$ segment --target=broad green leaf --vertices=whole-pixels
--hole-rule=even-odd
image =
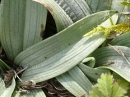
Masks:
[[[42,89],[34,89],[32,90],[27,90],[28,93],[23,93],[15,90],[13,96],[11,97],[46,97]]]
[[[51,0],[32,0],[35,1],[42,4],[42,6],[43,4],[45,8],[46,7],[52,15],[55,21],[57,29],[57,31],[60,31],[72,24],[73,24],[73,21],[72,20],[66,13],[56,2],[57,1]]]
[[[24,49],[25,49],[30,46],[40,41],[41,41],[40,35],[41,31],[45,28],[46,17],[47,13],[46,9],[42,6],[41,5],[34,2],[31,1],[33,0],[2,0],[1,5],[1,9],[0,26],[1,24],[0,31],[0,37],[2,46],[4,49],[9,60],[13,61],[13,60],[17,54],[18,54]]]
[[[70,26],[64,30],[53,36],[43,41],[36,44],[20,53],[16,58],[15,60],[15,64],[18,64],[24,67],[28,67],[25,71],[22,76],[22,79],[26,81],[29,80],[33,80],[37,82],[43,81],[54,77],[59,75],[67,71],[73,67],[87,56],[92,52],[100,45],[102,44],[102,43],[105,39],[102,34],[95,34],[95,36],[91,37],[82,37],[85,33],[89,31],[95,26],[97,26],[98,22],[99,24],[101,23],[105,20],[111,15],[115,13],[115,11],[103,11],[105,12],[100,12],[84,18],[81,20],[75,23],[74,25]]]
[[[59,0],[32,0],[38,2],[42,4],[49,10],[53,17],[56,23],[57,27],[57,31],[60,31],[72,24],[74,22],[75,22],[80,19],[86,16],[87,14],[88,16],[91,12],[88,6],[85,1],[81,0],[71,1],[73,0],[61,0],[63,1]]]
[[[88,78],[92,81],[96,82],[98,78],[99,78],[101,74],[109,71],[109,70],[106,69],[94,68],[87,66],[87,63],[86,65],[81,63],[81,64],[78,65],[79,67]]]
[[[23,34],[23,30],[21,31],[19,30],[23,29],[23,25],[24,25],[23,21],[24,21],[23,13],[17,11],[21,10],[25,10],[24,5],[23,7],[24,3],[24,2],[19,1],[15,2],[15,0],[11,0],[11,3],[10,0],[2,0],[1,5],[1,17],[0,21],[1,25],[0,32],[1,42],[2,46],[4,49],[8,58],[11,60],[13,60],[16,55],[21,51],[22,51],[22,46]],[[21,3],[21,6],[18,5]],[[21,21],[18,20],[21,19]]]
[[[130,53],[130,48],[123,46],[108,46],[110,47],[105,47],[98,49],[95,51],[94,52],[92,55],[94,58],[95,56],[96,62],[96,66],[98,66],[98,68],[106,68],[111,70],[115,72],[121,76],[122,77],[129,82],[130,82],[130,74],[129,76],[130,70],[130,66],[129,62],[130,56],[129,57]]]
[[[115,38],[110,44],[112,45],[125,46],[130,47],[130,41],[129,36],[130,38],[130,32],[128,32],[126,33],[121,35]]]
[[[25,4],[26,9],[22,11],[26,11],[24,13],[24,30],[23,45],[23,50],[42,40],[40,34],[43,33],[44,29],[45,31],[46,23],[47,12],[46,8],[45,8],[41,5],[37,3],[32,1],[32,0],[24,0],[24,2],[26,1],[26,6]]]
[[[111,5],[113,0],[85,0],[86,2],[89,6],[92,11],[92,12],[96,12],[106,10],[110,10],[111,9]]]
[[[92,84],[88,79],[79,68],[75,66],[75,67],[68,71],[68,72],[57,77],[56,76],[57,79],[63,86],[77,97],[78,96],[82,96],[85,95],[83,96],[87,97],[89,96],[89,92],[91,89]],[[77,83],[78,85],[78,86],[74,84]],[[80,88],[81,86],[81,90]],[[70,83],[72,84],[69,84]]]
[[[2,88],[0,87],[1,90],[0,91],[4,91],[0,94],[0,97],[11,97],[12,94],[15,88],[15,81],[14,78],[12,79],[12,84],[8,88],[4,87]],[[3,86],[5,84],[2,82],[2,83],[0,83],[0,86]],[[2,80],[1,80],[2,81]],[[2,84],[2,85],[1,85]]]
[[[61,5],[61,7],[69,16],[72,20],[73,22],[77,22],[75,21],[79,20],[84,17],[90,14],[91,13],[92,13],[86,2],[83,0],[54,0],[60,7]]]

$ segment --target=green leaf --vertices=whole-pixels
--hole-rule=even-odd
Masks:
[[[62,30],[78,20],[79,20],[87,15],[89,15],[91,12],[88,6],[85,1],[81,0],[71,1],[73,0],[64,0],[66,1],[62,0],[63,1],[59,0],[32,0],[38,2],[45,6],[50,12],[52,15],[56,23],[57,29],[58,32]]]
[[[1,5],[1,9],[0,26],[1,24],[0,31],[0,37],[2,46],[4,49],[9,60],[13,61],[14,58],[24,49],[25,49],[30,46],[40,41],[41,41],[41,39],[40,35],[41,31],[45,28],[46,18],[47,12],[45,8],[39,4],[36,3],[31,0],[11,0],[2,0]],[[42,24],[42,28],[41,26]]]
[[[42,6],[43,4],[45,8],[46,7],[52,15],[55,21],[57,29],[57,31],[60,31],[72,24],[73,24],[73,21],[72,20],[66,13],[56,2],[57,1],[51,0],[32,0],[35,1],[42,4]]]
[[[101,79],[98,79],[98,84],[97,85],[102,94],[106,97],[111,97],[112,91],[113,75],[112,77],[110,74],[105,75],[107,74],[102,74],[101,77]]]
[[[96,82],[98,78],[99,78],[101,74],[109,71],[109,70],[106,69],[94,68],[87,66],[87,63],[86,65],[81,63],[81,64],[78,65],[79,67],[88,78],[92,81]]]
[[[80,96],[79,97],[83,95],[86,95],[86,91],[72,78],[69,74],[68,72],[62,75],[57,77],[57,80],[70,92],[74,95],[76,96]]]
[[[105,69],[93,68],[95,65],[95,58],[93,57],[88,57],[84,59],[78,66],[87,77],[92,81],[96,82],[99,77],[100,77],[102,73],[108,72],[110,70]]]
[[[88,92],[90,93],[90,97],[104,97],[104,96],[98,88],[96,84],[95,86],[92,87],[92,91]]]
[[[90,15],[90,13],[92,13],[89,7],[85,1],[83,0],[74,0],[76,1],[68,0],[54,0],[60,7],[61,5],[61,8],[65,11],[68,16],[69,14],[69,17],[73,20],[71,21],[76,22],[78,20],[79,20],[88,15]]]
[[[24,18],[25,22],[24,20],[24,30],[23,45],[23,50],[33,45],[34,44],[35,44],[42,40],[41,36],[40,36],[43,31],[45,30],[46,24],[47,11],[46,8],[45,8],[41,5],[35,2],[32,2],[32,0],[23,0],[26,1],[26,6],[25,4],[26,9],[22,11],[25,11],[24,16],[25,14]]]
[[[5,86],[3,87],[4,83],[3,83],[3,80],[1,80],[1,78],[0,78],[1,82],[0,82],[0,86],[2,86],[2,87],[0,87],[0,91],[4,91],[0,94],[0,97],[11,97],[12,94],[15,88],[15,81],[14,78],[12,79],[12,84],[7,89]],[[3,88],[2,88],[3,87]]]
[[[1,5],[2,3],[1,10],[1,15],[0,19],[1,17],[0,21],[1,25],[0,34],[2,47],[3,47],[6,53],[7,57],[11,60],[13,60],[16,55],[22,50],[22,43],[23,35],[23,31],[19,31],[24,27],[21,25],[24,25],[23,21],[19,21],[18,23],[18,21],[19,17],[21,20],[23,20],[23,13],[19,13],[18,15],[18,10],[23,9],[24,9],[24,5],[23,7],[24,3],[23,1],[22,3],[23,5],[19,6],[19,3],[22,1],[20,1],[15,2],[15,0],[12,0],[10,3],[10,0],[2,0]]]
[[[96,61],[96,66],[99,68],[106,68],[111,70],[115,72],[121,76],[122,77],[129,82],[130,82],[130,74],[129,76],[130,70],[130,66],[129,62],[130,56],[129,57],[130,53],[130,48],[123,46],[111,46],[107,47],[103,47],[99,49],[98,49],[94,52],[93,52],[92,56],[95,57]]]
[[[99,23],[99,24],[103,22],[105,20],[111,15],[115,13],[115,11],[103,11],[105,12],[100,12],[87,17],[75,23],[74,25],[70,26],[64,30],[53,36],[43,41],[36,44],[20,53],[16,58],[15,60],[15,64],[18,64],[24,67],[28,67],[25,71],[22,76],[22,79],[26,81],[29,80],[33,80],[37,82],[43,81],[54,77],[59,75],[67,71],[76,65],[88,55],[95,50],[98,46],[102,44],[102,42],[106,39],[101,35],[103,34],[95,34],[95,36],[91,37],[82,37],[85,33],[89,31]],[[89,21],[92,20],[94,21]]]
[[[102,74],[100,79],[98,79],[98,83],[92,87],[92,90],[90,92],[90,97],[125,97],[125,93],[126,95],[128,88],[129,90],[129,83],[123,79],[122,78],[116,79],[113,78],[113,75],[109,74]]]
[[[91,89],[92,84],[88,79],[83,73],[76,65],[75,67],[68,71],[68,72],[61,75],[57,77],[56,77],[61,84],[74,95],[77,97],[78,96],[79,97],[80,95],[80,97],[84,95],[86,97],[90,96],[89,95],[89,92]],[[75,85],[76,84],[78,85]]]

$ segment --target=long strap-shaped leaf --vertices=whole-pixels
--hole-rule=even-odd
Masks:
[[[2,46],[4,49],[9,60],[13,61],[13,60],[18,53],[30,46],[40,41],[40,32],[43,31],[44,27],[45,27],[46,17],[47,12],[45,8],[39,4],[36,3],[31,1],[32,0],[2,0],[1,4],[2,6],[1,11],[0,26],[1,24],[0,33],[0,37]]]
[[[130,61],[129,63],[130,57],[130,48],[123,46],[113,46],[111,47],[107,47],[101,48],[95,51],[92,55],[93,56],[94,56],[96,60],[96,65],[98,66],[102,66],[100,65],[104,66],[99,68],[107,68],[115,72],[125,79],[130,82],[130,74],[129,76],[130,72]]]
[[[70,69],[78,63],[88,55],[100,45],[105,39],[104,36],[103,38],[101,33],[100,35],[96,34],[95,36],[87,38],[82,38],[82,37],[85,33],[89,31],[98,24],[99,24],[109,17],[110,13],[111,15],[115,13],[115,11],[103,11],[105,12],[100,12],[87,17],[83,19],[71,26],[62,31],[54,36],[47,39],[46,40],[36,44],[29,48],[24,51],[17,56],[15,60],[15,64],[18,64],[24,67],[28,67],[24,73],[23,72],[22,79],[25,80],[34,80],[37,82],[43,81],[59,75],[65,72]]]
[[[68,47],[70,47],[80,40],[81,39],[82,39],[84,34],[91,30],[93,27],[97,26],[97,23],[101,23],[110,16],[110,12],[111,14],[111,15],[115,13],[115,11],[102,11],[104,12],[100,12],[84,18],[73,25],[69,27],[55,35],[43,41],[38,43],[35,45],[24,51],[16,57],[15,62],[15,63],[20,65],[21,63],[23,66],[27,66],[29,65],[28,63],[31,63],[32,66],[42,62],[45,60],[46,60],[52,56],[63,50]],[[23,61],[27,61],[29,62],[27,63],[23,63],[25,62]],[[39,57],[37,56],[42,56],[40,57]],[[86,39],[88,38],[83,38]],[[30,59],[33,58],[32,60]],[[58,46],[58,50],[57,48]],[[47,53],[47,57],[46,55]],[[41,57],[43,56],[45,57]],[[94,21],[91,21],[92,20]],[[47,52],[48,51],[50,52]],[[52,52],[54,53],[51,53]]]
[[[81,63],[79,66],[78,64],[79,68],[76,66],[75,67],[71,69],[67,72],[57,77],[56,77],[59,82],[68,90],[74,95],[77,97],[80,97],[84,95],[85,97],[89,97],[89,92],[91,89],[92,84],[91,83],[88,79],[89,78],[86,78],[88,77],[92,80],[96,82],[97,80],[97,78],[99,78],[101,73],[108,71],[109,70],[100,69],[96,69],[86,66],[85,65]],[[92,66],[92,63],[94,63],[96,62],[93,62],[95,60],[91,57],[89,57],[84,60],[82,61],[86,63],[87,62],[91,64],[87,64],[88,65],[93,67],[94,64]],[[86,77],[85,74],[86,75],[88,76]],[[74,84],[78,83],[77,84],[77,85]],[[91,60],[92,62],[90,62]],[[81,93],[80,91],[81,89]],[[84,92],[85,91],[87,92]]]
[[[24,20],[23,13],[19,12],[18,13],[19,9],[24,10],[25,10],[25,2],[22,2],[22,3],[20,7],[19,5],[21,2],[21,1],[11,0],[12,1],[8,0],[2,0],[1,17],[1,22],[0,20],[1,24],[0,33],[2,48],[3,47],[6,53],[7,57],[11,60],[13,60],[16,55],[22,50],[22,46],[23,42],[22,44],[23,36],[23,29],[22,31],[20,30],[25,28],[23,28],[24,22],[23,22]],[[21,19],[21,21],[18,20]]]
[[[49,11],[52,15],[55,21],[57,29],[57,31],[60,31],[72,24],[74,22],[72,20],[60,6],[53,0],[32,0],[38,2],[44,5]]]
[[[47,12],[46,8],[45,8],[41,5],[37,3],[33,2],[31,1],[33,0],[25,0],[26,2],[25,8],[26,6],[26,12],[23,14],[25,14],[24,29],[24,33],[23,46],[23,50],[38,42],[42,40],[40,34],[45,30],[46,22]]]
[[[59,5],[59,6],[63,7],[62,8],[69,16],[73,21],[73,22],[77,22],[75,21],[79,20],[87,15],[90,15],[88,14],[92,13],[89,8],[87,4],[84,0],[53,0],[56,1]]]
[[[84,89],[75,81],[74,80],[69,74],[68,72],[66,73],[61,76],[57,78],[60,83],[70,92],[77,97],[82,97],[80,96],[86,95],[86,93]]]
[[[85,97],[89,97],[89,92],[91,89],[92,84],[88,79],[83,73],[76,65],[75,67],[70,70],[64,74],[61,75],[55,78],[59,79],[58,80],[63,86],[77,97],[80,97],[84,95]],[[78,85],[75,85],[76,84]]]

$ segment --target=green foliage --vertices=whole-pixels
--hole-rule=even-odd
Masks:
[[[116,51],[112,49],[103,49],[98,53],[95,51],[106,39],[109,35],[113,32],[120,34],[130,31],[130,24],[122,22],[122,20],[120,24],[116,24],[118,19],[120,20],[120,15],[115,13],[122,11],[124,7],[129,6],[130,2],[126,1],[114,0],[1,0],[0,13],[0,72],[1,76],[0,77],[0,97],[46,97],[47,92],[42,89],[36,89],[45,87],[49,93],[48,85],[44,85],[44,82],[50,82],[46,80],[52,80],[52,82],[54,77],[72,94],[77,97],[89,97],[89,91],[92,89],[90,93],[91,97],[120,97],[124,96],[127,92],[129,83],[124,80],[126,80],[130,82],[130,78],[129,74],[130,70],[129,62],[125,63],[130,59],[129,55],[130,50],[125,50],[129,48],[127,47],[120,48]],[[113,76],[109,74],[102,74],[111,70],[119,75],[124,79],[115,80]],[[46,33],[53,32],[57,34],[49,38],[46,37]],[[92,52],[96,52],[99,59],[94,56],[91,57]],[[101,59],[102,64],[108,64],[101,67],[101,65],[97,65]],[[92,83],[96,82],[97,78],[99,83],[92,87]],[[94,34],[92,37],[81,37],[85,34],[87,36]],[[49,13],[47,16],[48,10],[52,15],[51,17]],[[104,35],[97,32],[105,32]],[[115,66],[114,62],[117,63],[118,66]],[[85,57],[88,60],[83,61]],[[118,65],[118,59],[121,62]],[[61,90],[58,88],[54,86],[57,90]],[[120,39],[121,41],[128,38]],[[108,59],[112,56],[115,58]],[[124,11],[129,12],[129,9]],[[42,38],[47,38],[47,39],[42,40]],[[99,78],[102,73],[101,79]],[[50,21],[54,19],[54,22]],[[111,67],[107,66],[111,64]],[[52,87],[50,90],[53,91]],[[86,57],[90,56],[91,58]],[[86,32],[90,32],[86,34]],[[44,37],[41,35],[45,35]],[[120,52],[116,52],[120,50]]]
[[[125,93],[126,95],[128,88],[129,90],[129,83],[123,79],[121,79],[121,78],[116,80],[116,79],[113,78],[113,75],[109,74],[102,74],[100,79],[98,79],[98,83],[97,84],[93,86],[92,91],[90,91],[90,97],[125,97]]]

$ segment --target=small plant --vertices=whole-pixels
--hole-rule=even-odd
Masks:
[[[108,74],[103,74],[102,73],[101,78],[98,79],[97,84],[92,87],[92,91],[90,91],[90,97],[128,97],[126,96],[125,96],[129,88],[129,83],[123,79],[122,78],[118,79],[114,79],[113,76],[113,74],[112,76],[109,72]]]

